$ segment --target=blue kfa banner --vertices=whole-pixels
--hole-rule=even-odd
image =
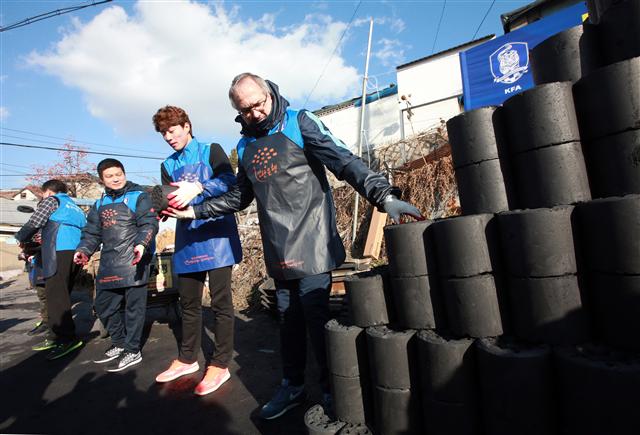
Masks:
[[[584,1],[561,11],[499,37],[460,53],[460,60],[463,83],[464,101],[465,111],[480,107],[500,104],[509,97],[534,86],[529,65],[529,51],[538,44],[553,35],[582,23],[582,17],[587,11]]]

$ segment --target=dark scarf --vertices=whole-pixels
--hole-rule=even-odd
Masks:
[[[279,89],[277,85],[266,79],[266,81],[271,91],[272,106],[271,111],[266,118],[256,124],[248,125],[239,114],[235,119],[236,122],[240,123],[242,127],[241,134],[247,136],[258,138],[267,135],[270,130],[282,121],[285,112],[290,103],[287,100],[279,94]]]
[[[123,187],[119,189],[113,189],[107,188],[105,185],[105,194],[110,197],[114,199],[119,197],[123,195],[128,191],[135,187],[138,187],[138,185],[129,181],[127,181]]]

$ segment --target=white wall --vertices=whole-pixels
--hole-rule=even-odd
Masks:
[[[458,98],[463,92],[462,75],[460,69],[459,52],[470,48],[489,39],[483,39],[451,51],[403,66],[397,70],[398,94],[387,97],[367,105],[367,115],[365,123],[369,143],[372,149],[379,145],[394,142],[429,129],[439,123],[441,119],[445,121],[459,114],[463,110],[458,103]],[[344,142],[352,151],[357,148],[360,125],[360,107],[350,106],[333,112],[318,115],[334,134]],[[409,120],[407,108],[411,108],[412,115]]]
[[[460,68],[459,53],[475,46],[487,40],[483,39],[459,48],[441,55],[436,55],[414,63],[400,67],[397,71],[397,76],[402,124],[401,138],[405,138],[429,129],[439,123],[440,119],[447,120],[463,111],[458,102],[458,97],[463,94],[462,74]],[[412,113],[411,119],[407,117],[409,107]]]
[[[399,106],[396,94],[394,94],[367,104],[365,108],[365,120],[366,142],[363,142],[363,154],[366,150],[367,141],[372,150],[379,145],[395,142],[400,139],[400,129]],[[350,106],[329,113],[317,115],[334,135],[345,143],[353,153],[357,151],[359,136],[361,107]]]
[[[421,62],[404,67],[397,72],[399,96],[403,95],[408,96],[412,105],[416,106],[430,102],[436,101],[462,94],[462,78],[460,70],[459,56],[458,51],[448,54],[427,59]]]
[[[402,114],[404,137],[410,137],[421,132],[428,130],[440,124],[441,120],[445,121],[459,114],[463,111],[458,101],[458,95],[444,100],[443,100],[408,109],[404,106]]]

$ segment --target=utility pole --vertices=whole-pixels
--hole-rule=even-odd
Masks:
[[[358,147],[358,157],[362,157],[362,146],[365,136],[365,122],[366,90],[368,77],[368,73],[373,27],[373,17],[370,18],[370,23],[367,54],[366,53],[365,71],[363,79],[361,113],[359,138]],[[355,241],[356,237],[358,222],[359,199],[359,195],[356,191],[354,206],[354,209],[352,231],[352,246]]]

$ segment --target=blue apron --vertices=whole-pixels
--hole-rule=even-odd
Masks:
[[[239,263],[242,259],[242,252],[234,214],[216,218],[188,220],[177,220],[176,226],[175,249],[173,257],[173,266],[176,273],[181,274],[211,270]],[[194,137],[184,149],[172,155],[163,162],[164,167],[171,176],[173,181],[205,182],[213,176],[213,170],[209,164],[210,152],[210,145],[198,142]],[[191,200],[190,205],[200,204],[206,199],[202,194]],[[221,188],[217,195],[225,193]]]
[[[43,276],[45,279],[55,275],[57,269],[56,252],[66,250],[75,250],[80,241],[82,228],[86,225],[86,219],[84,213],[73,201],[67,194],[61,193],[53,195],[60,202],[58,207],[50,217],[42,230],[42,248],[41,246]]]

